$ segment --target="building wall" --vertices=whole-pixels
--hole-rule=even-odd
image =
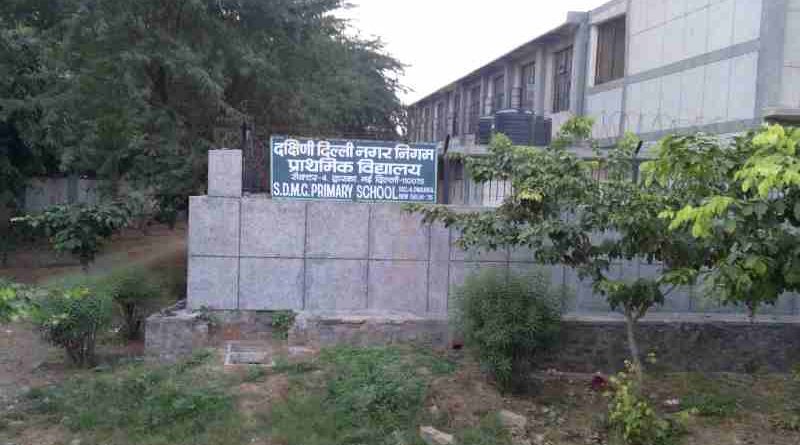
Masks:
[[[593,29],[588,68],[589,88],[585,112],[596,119],[595,137],[599,139],[618,137],[622,131],[635,132],[645,139],[656,139],[666,132],[684,129],[700,129],[713,132],[741,131],[754,126],[760,114],[757,108],[759,57],[762,16],[762,0],[629,0],[627,10],[627,42],[626,77],[606,85],[593,85],[595,55],[597,50],[596,28]],[[611,17],[611,10],[618,15],[626,12],[618,3],[592,13],[592,22],[598,24]]]
[[[781,98],[780,106],[790,108],[800,108],[800,0],[787,0],[787,5],[785,33],[783,38],[784,46]]]
[[[74,203],[96,204],[98,200],[98,181],[89,179],[76,178],[33,178],[26,187],[21,210],[27,212],[38,212],[55,205]]]

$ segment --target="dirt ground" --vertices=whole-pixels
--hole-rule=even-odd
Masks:
[[[145,234],[135,229],[127,229],[112,238],[104,247],[90,267],[90,274],[102,275],[118,267],[137,265],[163,267],[186,267],[186,223],[179,223],[173,231],[163,225],[150,226]],[[58,254],[49,250],[46,245],[28,246],[10,254],[7,268],[0,267],[0,277],[8,278],[21,283],[40,284],[66,276],[82,274],[79,263],[68,255]]]
[[[584,445],[605,443],[601,432],[607,408],[607,397],[589,387],[593,376],[552,372],[540,374],[541,390],[538,394],[516,397],[501,395],[474,362],[459,353],[457,372],[436,378],[431,385],[424,409],[444,418],[441,428],[454,432],[477,425],[485,415],[505,408],[529,418],[528,437],[543,439],[542,444],[563,445]],[[734,415],[721,418],[692,417],[687,435],[678,443],[689,445],[800,445],[800,434],[776,429],[771,419],[785,401],[789,375],[727,375],[699,376],[688,374],[653,375],[647,386],[651,399],[656,402],[683,397],[700,386],[713,382],[740,396],[741,401]],[[13,410],[21,395],[31,389],[60,382],[73,375],[93,371],[78,371],[67,366],[62,352],[42,342],[29,324],[15,323],[0,326],[0,415]],[[129,231],[117,236],[93,265],[91,273],[101,274],[125,265],[138,264],[154,268],[185,268],[186,260],[185,226],[173,231],[154,226],[146,236],[137,231]],[[277,401],[285,399],[289,392],[289,380],[285,374],[272,374],[258,381],[240,384],[237,392],[238,408],[253,422],[269,414],[270,407]],[[22,253],[12,259],[10,268],[0,270],[0,275],[29,283],[42,283],[82,272],[78,265],[35,267],[31,262],[35,256]],[[72,434],[60,425],[38,425],[26,429],[13,440],[15,445],[70,444]],[[128,344],[108,340],[98,348],[101,362],[142,356],[142,342]],[[258,437],[252,443],[265,445],[270,443],[267,437]],[[247,372],[240,369],[232,372]]]
[[[60,381],[75,372],[65,364],[62,352],[44,343],[30,325],[19,323],[0,325],[0,412],[11,405],[16,397],[30,388],[46,385]],[[129,229],[114,237],[103,249],[90,268],[90,274],[102,275],[116,268],[138,265],[163,271],[174,270],[174,275],[184,275],[186,266],[186,224],[179,224],[173,231],[162,225],[151,226],[144,235],[140,230]],[[47,250],[46,246],[36,246],[20,250],[9,255],[8,268],[0,268],[0,277],[8,278],[21,283],[41,284],[71,276],[79,276],[83,274],[79,264],[67,256],[58,255]],[[125,344],[112,341],[100,346],[101,360],[116,360],[122,357],[134,357],[143,355],[143,342],[139,341]],[[48,267],[39,267],[44,256]]]

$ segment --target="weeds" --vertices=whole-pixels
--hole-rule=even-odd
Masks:
[[[417,371],[421,363],[431,370],[446,370],[448,366],[437,361],[435,356],[408,355],[398,348],[360,348],[338,347],[322,351],[318,366],[326,376],[319,385],[308,384],[311,379],[295,382],[287,401],[275,407],[272,418],[272,430],[275,436],[289,443],[301,443],[305,445],[326,445],[360,443],[378,444],[395,443],[399,440],[414,443],[416,435],[416,421],[421,412],[429,381]]]
[[[62,385],[31,391],[28,396],[34,413],[56,416],[59,422],[74,432],[91,432],[102,443],[166,444],[171,443],[219,443],[211,437],[224,431],[226,436],[237,429],[239,419],[233,397],[226,391],[230,383],[215,370],[208,369],[204,364],[208,356],[200,355],[176,366],[164,367],[131,366],[114,372],[95,374],[73,379]]]
[[[708,392],[704,393],[694,393],[684,397],[681,403],[682,408],[689,410],[694,414],[705,417],[718,417],[720,418],[733,416],[736,412],[738,408],[738,401],[736,397],[730,394],[717,393],[713,392]]]
[[[272,327],[273,337],[279,339],[287,339],[289,331],[293,325],[296,317],[295,313],[291,311],[277,311],[272,316]]]

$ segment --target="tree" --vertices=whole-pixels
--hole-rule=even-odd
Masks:
[[[662,141],[656,153],[656,158],[643,167],[647,182],[666,186],[674,197],[661,215],[674,231],[691,231],[692,235],[708,246],[709,254],[703,268],[694,269],[694,273],[705,275],[710,288],[724,304],[745,306],[753,317],[761,305],[775,304],[783,292],[800,291],[800,181],[800,159],[797,153],[800,129],[788,129],[778,125],[769,125],[756,132],[750,132],[727,142],[707,135],[671,136]]]
[[[171,210],[184,207],[186,196],[204,189],[207,149],[225,146],[244,120],[265,131],[319,134],[366,134],[393,138],[403,121],[397,77],[403,66],[384,51],[381,42],[354,38],[346,23],[331,14],[344,5],[342,0],[56,0],[12,0],[0,3],[0,33],[23,35],[32,48],[32,70],[19,72],[11,59],[0,58],[0,71],[17,83],[37,86],[23,95],[0,90],[0,115],[7,116],[16,113],[33,117],[17,130],[27,146],[42,147],[52,153],[64,171],[91,172],[106,181],[108,195],[118,198],[120,181],[129,180],[139,189],[151,191],[168,219]]]
[[[130,212],[125,205],[114,203],[93,206],[81,204],[73,205],[54,206],[41,213],[13,218],[12,223],[25,226],[34,232],[42,234],[48,238],[53,249],[59,252],[66,252],[70,253],[79,259],[84,272],[88,272],[89,265],[100,250],[102,243],[127,225],[130,220]]]
[[[466,164],[474,180],[482,182],[492,179],[510,180],[514,192],[496,210],[460,214],[446,207],[413,206],[414,210],[424,213],[425,221],[439,220],[462,231],[459,243],[465,248],[529,247],[538,263],[562,264],[575,269],[581,278],[592,280],[594,289],[604,295],[612,308],[621,311],[625,317],[631,356],[637,369],[641,370],[640,354],[635,335],[636,324],[654,306],[663,304],[666,294],[692,277],[686,269],[704,261],[702,246],[687,233],[668,231],[668,222],[658,216],[672,198],[659,183],[645,183],[636,180],[638,139],[628,134],[606,156],[597,151],[596,159],[579,159],[565,148],[574,143],[593,145],[592,141],[586,139],[592,120],[579,118],[569,121],[551,148],[514,147],[508,138],[499,134],[492,139],[487,157],[466,159]],[[633,259],[662,264],[663,270],[657,277],[632,280],[616,279],[610,269],[613,263]],[[592,171],[607,171],[607,178],[595,179]]]

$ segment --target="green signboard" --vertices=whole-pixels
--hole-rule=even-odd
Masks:
[[[383,141],[346,140],[299,138],[284,136],[273,136],[270,141],[272,194],[274,198],[377,202],[410,202],[435,203],[437,194],[437,150],[435,144],[407,144]]]

